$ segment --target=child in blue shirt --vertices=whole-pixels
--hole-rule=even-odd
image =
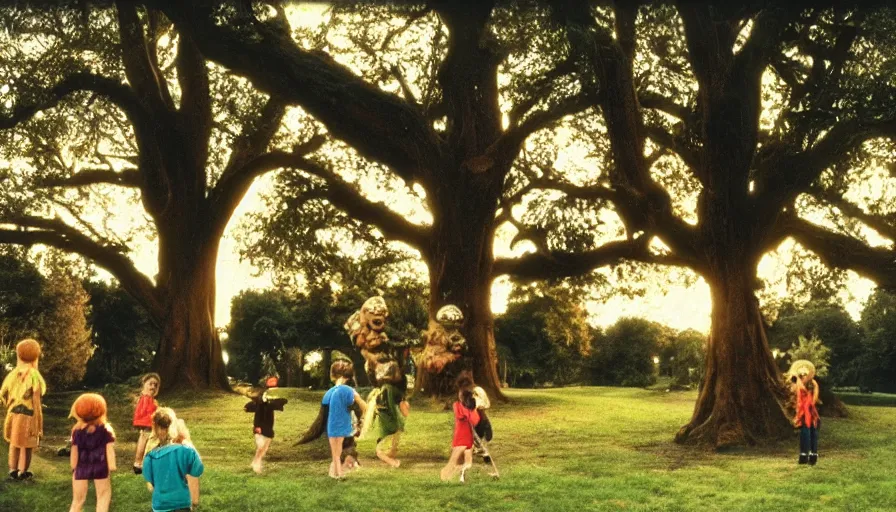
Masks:
[[[178,443],[177,419],[171,408],[159,408],[152,416],[153,432],[159,441],[159,445],[145,455],[143,462],[143,475],[152,493],[152,512],[171,512],[188,511],[193,506],[198,504],[199,498],[198,478],[203,474],[204,467],[198,453],[191,445]]]
[[[357,403],[363,414],[366,410],[367,405],[356,391],[345,383],[354,377],[353,365],[350,361],[338,360],[331,365],[330,376],[335,385],[324,396],[322,403],[329,406],[329,412],[327,420],[327,433],[333,461],[330,466],[329,473],[330,477],[339,479],[344,478],[343,466],[341,460],[344,438],[352,437],[354,430],[351,419],[351,407]]]

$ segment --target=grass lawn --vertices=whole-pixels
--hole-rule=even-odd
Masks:
[[[490,415],[497,436],[491,447],[502,476],[497,482],[489,478],[481,464],[473,471],[467,484],[439,482],[438,473],[448,454],[453,422],[451,414],[428,402],[414,403],[400,451],[401,468],[392,470],[372,457],[373,439],[360,442],[363,467],[342,483],[327,478],[328,453],[325,440],[295,448],[291,442],[315,417],[321,393],[282,388],[273,394],[290,398],[284,413],[277,413],[276,434],[261,477],[248,468],[254,452],[250,415],[241,411],[246,398],[235,394],[180,395],[162,400],[186,420],[206,467],[199,510],[222,512],[349,510],[353,511],[522,510],[553,511],[580,510],[745,510],[753,511],[892,510],[896,503],[896,436],[896,396],[844,395],[852,416],[846,419],[824,419],[820,439],[820,462],[815,468],[796,465],[797,439],[775,446],[717,453],[674,445],[672,435],[690,416],[696,394],[617,388],[569,388],[545,390],[509,390],[511,403],[497,406]],[[0,511],[65,511],[71,501],[70,472],[67,459],[54,456],[72,424],[64,419],[75,394],[57,394],[47,397],[47,438],[33,465],[35,483],[0,482]],[[111,397],[111,420],[119,433],[118,451],[119,470],[113,477],[113,511],[149,511],[150,498],[141,478],[130,472],[136,436],[129,427],[132,407],[124,397]],[[92,510],[94,499],[92,488],[86,510]]]

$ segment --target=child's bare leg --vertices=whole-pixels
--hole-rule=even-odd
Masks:
[[[88,480],[79,480],[75,479],[73,474],[72,480],[73,498],[69,512],[81,512],[86,499],[86,497],[88,490]]]
[[[381,440],[377,445],[376,450],[376,454],[378,458],[390,466],[394,468],[398,468],[400,466],[400,462],[394,458],[395,448],[395,439],[398,434],[396,433],[392,438],[392,442],[390,450],[387,452],[381,449],[381,444],[382,446],[384,440]]]
[[[18,465],[20,454],[20,449],[10,445],[8,455],[8,466],[10,472],[18,470]]]
[[[468,469],[472,467],[472,463],[473,449],[465,449],[463,452],[463,458],[464,462],[461,468],[461,472],[460,479],[461,482],[465,482],[465,473]]]
[[[96,507],[96,512],[108,512],[111,501],[111,481],[109,477],[104,479],[100,479],[94,480],[94,486],[95,486],[97,502]]]
[[[448,462],[445,467],[441,470],[440,475],[442,481],[450,479],[458,469],[458,462],[466,448],[463,446],[458,447],[453,447]]]
[[[333,461],[331,467],[330,476],[337,478],[344,476],[342,468],[341,458],[343,438],[341,437],[330,437],[329,442]]]
[[[271,439],[259,434],[255,434],[256,446],[256,452],[251,466],[256,473],[261,473],[262,462],[263,458],[268,450],[271,442]]]
[[[142,464],[145,453],[146,444],[147,444],[148,437],[145,431],[141,428],[137,442],[135,453],[135,460],[133,465],[138,468],[142,468]]]
[[[20,456],[19,454],[18,468],[20,473],[29,470],[31,461],[33,449],[31,448],[24,448],[19,450]]]
[[[400,431],[395,433],[392,437],[391,446],[388,454],[390,457],[395,458],[397,454],[398,450],[398,446],[400,439],[401,433]]]

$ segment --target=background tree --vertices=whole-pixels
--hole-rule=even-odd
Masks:
[[[894,133],[893,101],[880,86],[892,76],[889,36],[865,25],[882,24],[886,13],[822,8],[805,11],[759,4],[736,8],[713,4],[615,5],[611,12],[591,9],[590,1],[556,2],[555,15],[565,27],[572,53],[586,78],[582,86],[597,95],[595,105],[613,163],[608,181],[583,185],[557,180],[557,187],[587,197],[611,201],[631,233],[658,237],[679,262],[697,271],[710,285],[713,308],[706,377],[691,421],[678,432],[677,440],[723,446],[786,436],[792,430],[784,409],[785,394],[767,342],[756,296],[756,266],[761,256],[789,236],[806,225],[798,198],[830,174],[843,175],[851,158],[872,142]],[[690,183],[685,196],[672,195],[674,177],[679,186]],[[875,108],[864,108],[855,98],[874,98]],[[871,261],[866,255],[851,253],[861,267]],[[767,101],[781,98],[774,111],[766,108]],[[675,165],[662,162],[667,155]]]
[[[46,258],[47,274],[41,297],[45,305],[45,312],[40,318],[37,328],[37,339],[42,343],[42,351],[40,369],[49,383],[62,388],[67,388],[80,383],[85,375],[87,364],[93,352],[90,330],[87,323],[87,311],[89,296],[83,287],[79,278],[73,274],[67,261],[58,254]]]
[[[89,386],[100,386],[110,383],[122,382],[131,377],[149,371],[155,351],[158,347],[159,331],[142,305],[116,282],[107,282],[95,280],[84,281],[85,289],[89,295],[88,310],[88,321],[92,335],[93,354],[87,364],[83,383]]]
[[[659,355],[664,328],[660,324],[639,318],[622,318],[607,329],[599,341],[593,347],[593,353],[589,361],[592,383],[599,385],[614,385],[630,387],[644,387],[655,383],[659,369],[653,358]]]
[[[886,392],[896,392],[896,386],[893,376],[896,371],[896,297],[888,292],[877,290],[869,300],[862,314],[861,323],[865,336],[864,353],[857,359],[856,370],[860,386],[864,389]]]
[[[145,309],[162,334],[153,366],[171,386],[228,388],[218,336],[213,323],[215,307],[215,271],[219,241],[235,208],[255,178],[269,170],[267,149],[276,139],[292,146],[299,156],[314,149],[314,143],[299,148],[292,145],[303,134],[300,123],[292,127],[288,136],[276,136],[285,109],[282,101],[255,93],[244,82],[208,65],[189,34],[177,32],[158,12],[138,9],[133,2],[121,2],[114,9],[96,8],[83,15],[69,10],[13,8],[0,11],[4,28],[0,72],[5,101],[0,109],[0,161],[5,162],[0,190],[0,243],[47,245],[82,256],[111,272]],[[117,228],[109,216],[121,202],[143,207],[142,226],[158,243],[158,273],[151,278],[138,271],[127,255],[131,233]]]
[[[560,386],[585,381],[585,368],[592,341],[598,330],[590,326],[579,294],[568,288],[556,285],[517,287],[511,292],[506,312],[495,319],[496,338],[502,363],[506,364],[507,383],[513,387]]]

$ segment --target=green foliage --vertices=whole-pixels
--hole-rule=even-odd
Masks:
[[[499,368],[506,377],[508,384],[515,387],[566,385],[583,381],[585,364],[595,330],[587,323],[587,315],[575,291],[560,285],[516,288],[511,295],[507,311],[495,320],[495,336],[499,352]]]
[[[864,352],[856,363],[857,371],[859,375],[859,384],[863,387],[878,391],[891,392],[896,391],[896,379],[892,378],[896,370],[896,296],[883,290],[878,290],[870,297],[862,314],[860,322],[865,334]]]
[[[93,355],[88,363],[84,381],[87,385],[98,386],[105,384],[122,382],[131,377],[149,371],[161,334],[141,305],[117,283],[110,283],[99,281],[87,281],[83,284],[90,296],[89,303],[89,320],[92,330]]]
[[[71,273],[65,260],[58,256],[50,260],[46,283],[42,296],[47,309],[40,319],[37,336],[42,345],[40,368],[47,381],[59,387],[67,388],[80,383],[85,374],[87,364],[93,352],[91,341],[91,333],[87,323],[87,305],[89,296],[78,278]]]
[[[5,249],[0,255],[0,335],[0,344],[4,359],[0,364],[15,364],[14,346],[21,338],[32,337],[41,342],[42,350],[40,369],[52,386],[66,388],[80,382],[84,375],[87,362],[92,352],[89,329],[86,318],[88,296],[79,280],[71,271],[71,266],[57,252],[47,252],[43,258],[46,274],[42,274],[37,266],[23,250]]]
[[[809,339],[804,336],[799,336],[797,340],[786,353],[790,357],[790,361],[807,360],[813,363],[816,369],[816,375],[819,377],[827,377],[829,366],[830,349],[824,345],[818,337],[813,336]]]
[[[660,370],[672,377],[672,384],[676,386],[689,387],[696,387],[702,382],[705,371],[705,360],[707,336],[691,328],[677,333],[673,333],[660,351]]]
[[[664,326],[644,319],[625,317],[607,329],[603,336],[593,344],[589,367],[591,377],[590,382],[599,385],[616,385],[628,387],[644,387],[656,382],[658,369],[653,360],[660,352]]]
[[[856,370],[857,360],[863,352],[863,342],[864,336],[860,327],[841,305],[825,301],[812,301],[802,308],[798,308],[792,303],[785,303],[779,310],[776,320],[767,333],[770,346],[784,352],[802,337],[820,339],[830,349],[828,382],[833,386],[854,386],[859,384],[859,376]],[[781,370],[785,369],[786,361],[782,360]]]
[[[375,294],[354,279],[346,279],[351,285],[336,292],[329,283],[316,283],[307,290],[298,291],[285,288],[259,291],[245,290],[231,300],[231,317],[225,349],[229,355],[228,372],[233,377],[250,382],[256,382],[265,375],[278,373],[282,379],[292,371],[298,381],[304,382],[302,358],[312,351],[327,347],[337,349],[347,354],[356,353],[343,327],[346,320],[368,298]],[[390,287],[385,287],[383,295],[390,309],[386,331],[391,340],[417,339],[427,320],[426,291],[420,283],[409,281],[399,281]]]

